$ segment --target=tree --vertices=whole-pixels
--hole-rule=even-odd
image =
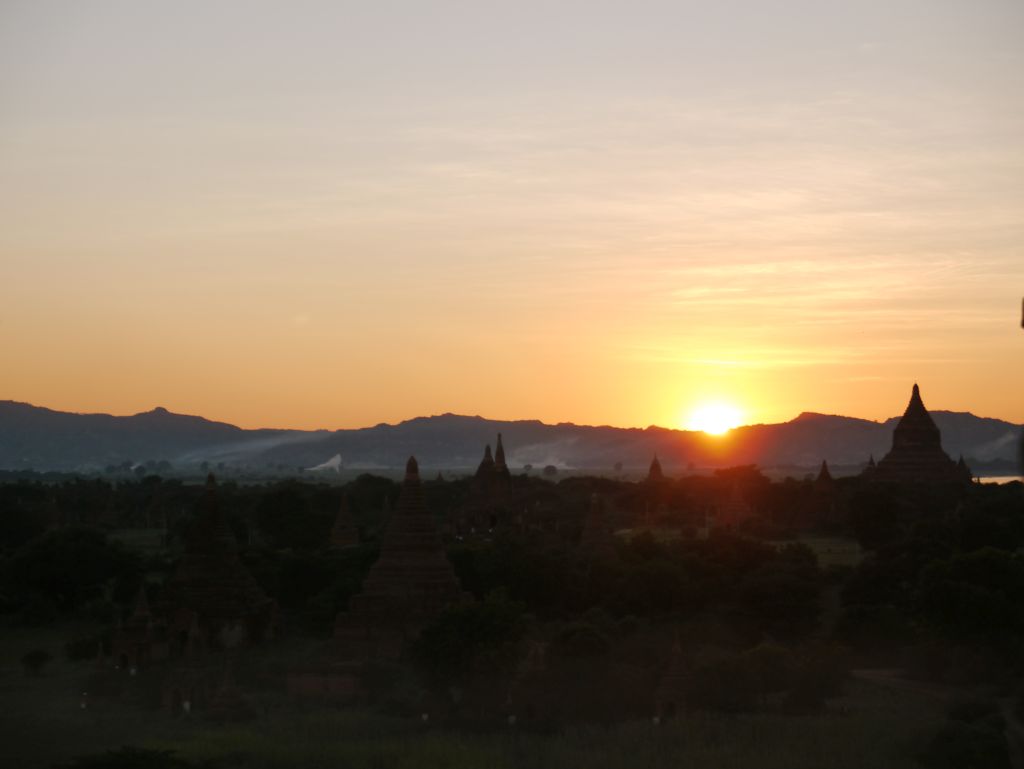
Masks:
[[[10,594],[27,597],[37,595],[55,603],[59,610],[74,611],[89,601],[101,597],[112,582],[137,582],[141,566],[138,558],[115,543],[108,542],[104,534],[96,529],[70,528],[51,532],[23,547],[10,561],[4,571],[4,586]]]
[[[448,608],[433,622],[424,628],[413,647],[413,658],[418,668],[434,681],[441,684],[464,683],[478,673],[485,672],[489,675],[505,675],[511,672],[519,658],[520,646],[526,626],[522,605],[509,600],[503,592],[492,593],[482,602],[461,604]]]
[[[1010,649],[1024,636],[1024,559],[1002,550],[985,548],[933,563],[921,574],[920,607],[926,619],[951,637],[964,640],[980,640],[992,645]]]

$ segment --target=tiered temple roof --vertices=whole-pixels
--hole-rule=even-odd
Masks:
[[[489,489],[496,486],[501,486],[511,479],[511,474],[507,464],[501,434],[499,433],[497,437],[496,449],[492,457],[490,443],[486,446],[483,458],[478,467],[474,478],[477,486],[485,489]]]
[[[965,464],[962,470],[942,449],[940,431],[925,407],[921,398],[918,385],[914,384],[909,404],[894,431],[892,448],[871,473],[871,478],[878,481],[901,483],[934,482],[956,482],[970,479],[970,473]]]
[[[823,460],[817,477],[815,481],[816,485],[822,486],[825,485],[831,485],[833,478],[829,470],[826,460]]]
[[[399,500],[382,540],[380,555],[364,581],[361,592],[351,598],[349,611],[338,615],[334,635],[340,639],[358,635],[364,639],[374,636],[378,629],[400,630],[407,638],[447,606],[462,599],[464,594],[440,540],[434,518],[424,503],[417,462],[410,456]]]
[[[493,473],[495,463],[490,444],[486,444],[484,455],[479,465],[475,474],[475,478],[480,479],[487,477]]]
[[[508,480],[511,474],[507,465],[501,432],[497,437],[497,441],[494,459],[494,470],[496,475],[504,480]]]
[[[653,482],[664,480],[664,475],[660,461],[657,455],[655,454],[650,465],[646,481]]]
[[[158,625],[150,609],[144,584],[139,586],[133,612],[128,619],[118,625],[112,636],[111,643],[112,655],[118,665],[133,668],[137,668],[143,664],[165,658],[168,652],[163,627]]]
[[[250,635],[265,636],[273,619],[273,602],[263,591],[239,558],[237,544],[219,504],[215,479],[211,473],[207,480],[206,490],[199,517],[188,533],[185,550],[172,577],[167,583],[161,596],[161,606],[168,615],[195,613],[206,630],[217,632],[223,625],[246,625]]]
[[[455,528],[457,536],[487,536],[496,529],[509,524],[512,510],[511,503],[511,474],[506,462],[505,452],[500,432],[497,438],[497,449],[492,457],[490,444],[486,446],[483,459],[480,463],[472,481],[466,501],[455,517]]]

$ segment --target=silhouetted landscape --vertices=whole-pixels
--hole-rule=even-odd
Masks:
[[[476,2],[4,0],[0,4],[0,769],[1024,769],[1024,3],[1019,0]]]
[[[691,433],[509,423],[481,449],[472,472],[448,478],[408,457],[401,482],[382,475],[223,481],[211,473],[203,483],[128,467],[120,477],[9,474],[0,485],[0,592],[5,656],[23,667],[21,676],[5,675],[6,753],[19,766],[103,767],[360,766],[618,766],[726,766],[755,760],[760,767],[839,766],[1010,767],[1022,745],[1024,606],[1024,501],[1020,482],[980,484],[963,458],[954,461],[915,384],[907,410],[893,425],[807,414],[788,424],[748,429],[768,445],[830,446],[839,436],[884,431],[889,439],[859,471],[838,478],[823,458],[812,477],[769,479],[754,463],[696,471],[671,467],[654,453],[638,479],[515,468],[509,458],[527,455],[512,436],[534,436],[536,446],[576,446],[574,457],[607,459],[654,446],[677,458],[697,446]],[[122,419],[10,408],[23,414],[22,426],[111,452],[165,444],[175,459],[222,456],[220,447],[283,437],[326,445],[316,456],[362,439],[376,462],[413,447],[432,447],[433,457],[460,458],[460,444],[495,426],[483,419],[446,416],[342,434],[252,434],[201,419],[156,412]],[[948,414],[964,436],[1020,435],[1007,423]]]
[[[540,470],[551,464],[560,471],[583,472],[645,474],[651,455],[658,454],[664,466],[681,473],[687,469],[750,464],[791,472],[816,470],[822,459],[853,474],[861,470],[872,455],[879,459],[886,451],[898,416],[880,423],[848,417],[806,413],[782,424],[742,426],[723,438],[709,438],[705,433],[661,428],[629,429],[561,424],[549,425],[536,421],[502,421],[450,414],[361,429],[329,431],[251,430],[158,409],[128,417],[63,413],[19,403],[0,402],[0,469],[91,473],[158,472],[196,475],[203,466],[254,476],[287,474],[320,467],[349,475],[372,469],[400,471],[410,453],[431,469],[471,473],[479,460],[479,447],[501,431],[514,448],[508,457],[512,467]],[[1021,426],[972,414],[932,411],[950,455],[963,457],[973,467],[988,474],[1013,473]]]

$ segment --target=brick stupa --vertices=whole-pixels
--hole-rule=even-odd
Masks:
[[[173,575],[164,588],[161,598],[161,610],[168,617],[172,638],[186,631],[195,623],[202,629],[205,643],[213,648],[238,646],[272,637],[276,622],[276,607],[241,561],[234,536],[220,507],[215,480],[212,474],[207,479],[205,495],[198,518],[188,532],[184,552]]]
[[[656,454],[655,454],[650,465],[646,480],[651,483],[657,483],[663,481],[665,478],[660,460]]]
[[[507,465],[501,433],[497,437],[497,448],[493,455],[489,444],[485,447],[484,455],[469,485],[469,492],[464,503],[453,519],[454,527],[453,534],[459,539],[493,536],[498,529],[507,529],[512,519],[511,492],[511,474]]]
[[[400,655],[404,642],[416,636],[421,628],[448,606],[465,598],[439,537],[434,518],[424,503],[417,462],[414,457],[410,457],[398,503],[382,539],[380,555],[365,579],[360,593],[352,597],[348,612],[339,613],[335,625],[335,637],[345,648],[342,653],[349,658]]]
[[[873,481],[896,483],[928,483],[969,482],[971,477],[966,465],[959,467],[942,449],[940,431],[922,401],[918,385],[914,384],[910,401],[902,417],[894,430],[892,448],[869,475]]]

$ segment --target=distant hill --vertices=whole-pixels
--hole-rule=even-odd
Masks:
[[[339,431],[249,430],[195,416],[175,414],[161,408],[131,416],[67,413],[10,401],[0,401],[0,469],[97,471],[112,465],[166,460],[177,468],[190,468],[204,461],[256,469],[271,466],[312,468],[321,465],[351,469],[398,468],[413,453],[425,468],[454,469],[475,467],[487,442],[493,444],[498,432],[503,433],[510,464],[610,471],[619,462],[629,471],[645,469],[656,452],[669,473],[683,468],[753,464],[768,467],[811,468],[826,458],[831,465],[857,467],[873,455],[877,460],[888,451],[897,417],[882,423],[841,416],[805,413],[786,423],[744,426],[716,439],[700,433],[654,427],[630,429],[565,423],[550,425],[535,420],[501,421],[450,414],[417,418],[397,424]],[[933,411],[946,450],[954,459],[963,454],[970,463],[1014,461],[1022,425],[955,412]]]

